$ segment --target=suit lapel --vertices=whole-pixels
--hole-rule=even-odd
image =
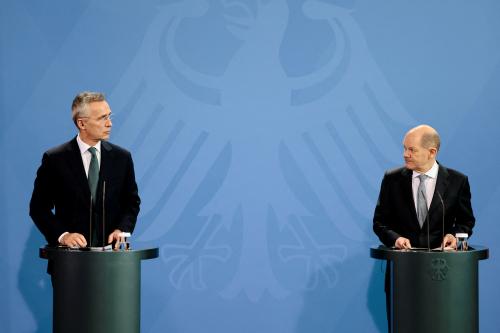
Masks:
[[[402,185],[402,193],[404,193],[404,199],[406,202],[407,208],[408,206],[410,210],[413,218],[413,222],[419,229],[420,227],[418,221],[416,212],[415,208],[415,204],[413,196],[412,185],[412,176],[413,172],[411,170],[404,168],[402,171],[403,180]]]
[[[437,175],[436,185],[432,201],[430,206],[429,213],[430,214],[434,212],[437,208],[441,207],[441,204],[439,196],[437,193],[438,192],[442,197],[444,201],[446,194],[446,190],[448,186],[448,172],[446,167],[439,165],[438,176]]]
[[[83,164],[81,155],[79,147],[75,137],[74,139],[70,141],[68,152],[68,162],[79,192],[85,198],[90,198],[90,191],[85,171]]]
[[[99,180],[101,191],[102,194],[102,186],[103,182],[108,182],[108,179],[109,181],[112,170],[112,148],[110,144],[104,141],[101,141],[101,160]]]

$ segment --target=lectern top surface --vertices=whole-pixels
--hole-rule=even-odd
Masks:
[[[489,256],[489,250],[487,247],[476,245],[470,245],[468,250],[466,251],[445,250],[444,252],[440,250],[417,249],[401,250],[380,245],[381,246],[375,246],[370,248],[370,257],[377,259],[382,259],[391,260],[403,257],[410,256],[455,256],[459,255],[464,256],[469,256],[474,259],[479,260],[487,259]]]
[[[159,253],[158,248],[138,249],[122,251],[122,250],[117,251],[113,250],[101,251],[91,251],[84,249],[74,249],[66,247],[53,247],[47,246],[39,249],[39,254],[40,258],[47,259],[54,259],[60,256],[131,256],[135,257],[140,260],[153,259],[158,257]]]

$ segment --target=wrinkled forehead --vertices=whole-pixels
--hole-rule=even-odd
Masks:
[[[106,115],[111,113],[111,109],[106,101],[95,101],[97,102],[92,102],[88,104],[88,109],[91,116],[99,116]]]
[[[413,131],[406,134],[403,140],[403,145],[406,147],[420,147],[421,139],[422,134],[415,131]]]

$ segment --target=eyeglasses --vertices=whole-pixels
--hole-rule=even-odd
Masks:
[[[110,122],[112,119],[114,114],[110,113],[109,114],[101,116],[102,117],[95,118],[93,119],[99,122],[105,122],[109,120]],[[79,117],[79,119],[91,119],[93,118],[87,117]]]

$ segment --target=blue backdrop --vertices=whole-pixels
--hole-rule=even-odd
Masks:
[[[160,247],[160,258],[143,264],[142,332],[384,332],[383,264],[369,258],[369,247],[378,243],[371,230],[371,219],[383,171],[402,164],[402,137],[409,127],[428,122],[440,131],[443,143],[438,160],[469,175],[477,224],[471,243],[490,246],[491,259],[480,263],[480,316],[482,333],[497,331],[500,324],[497,250],[500,190],[499,168],[500,2],[494,0],[460,1],[251,0],[57,1],[3,0],[1,14],[1,160],[0,169],[2,222],[0,268],[0,331],[5,332],[49,332],[51,323],[51,285],[37,250],[45,243],[28,216],[28,206],[36,170],[43,152],[77,134],[70,116],[71,99],[82,90],[105,91],[115,116],[111,141],[132,150],[143,204],[133,242],[134,247]]]

